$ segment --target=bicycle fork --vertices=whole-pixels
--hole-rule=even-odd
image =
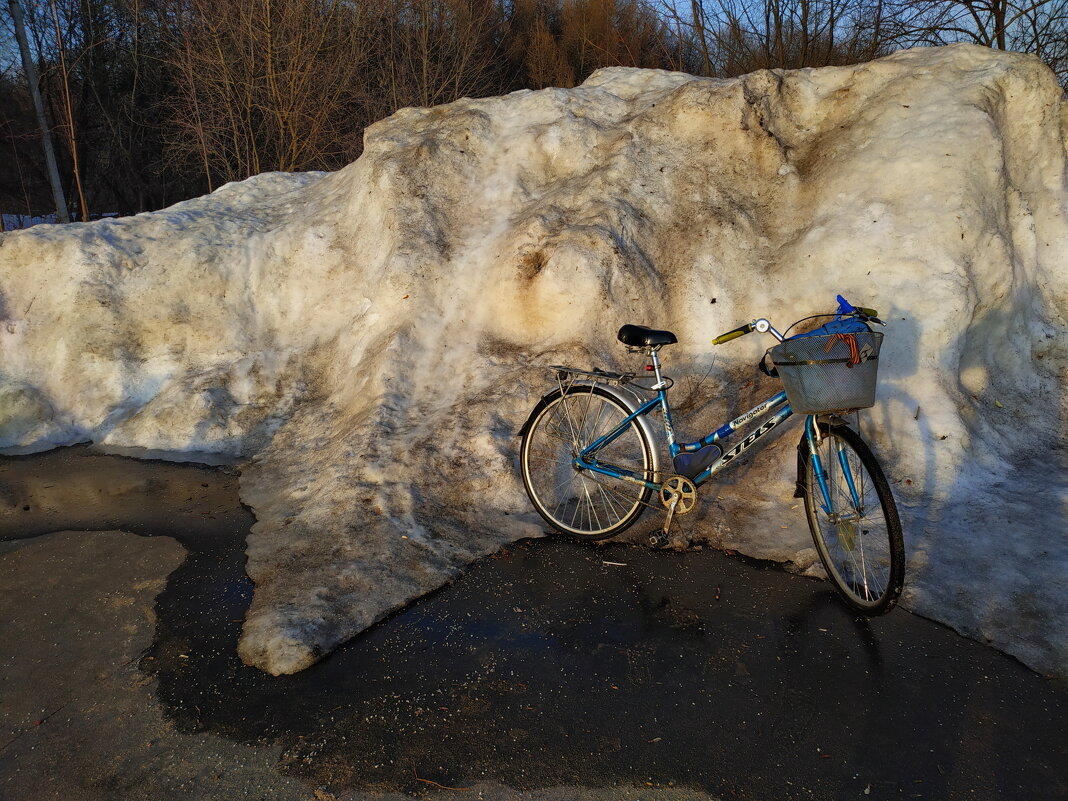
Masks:
[[[837,456],[846,485],[849,491],[852,504],[852,512],[844,514],[836,512],[818,448],[820,442],[823,438],[812,414],[806,418],[805,433],[812,467],[823,499],[822,508],[832,523],[836,524],[860,518],[864,512],[845,451],[840,445],[837,449]]]

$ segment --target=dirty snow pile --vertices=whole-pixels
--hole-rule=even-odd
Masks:
[[[247,568],[257,587],[239,648],[245,661],[277,674],[301,670],[382,616],[457,576],[465,565],[515,539],[542,531],[517,480],[515,433],[552,378],[540,366],[555,363],[641,369],[614,339],[623,322],[673,329],[681,343],[665,350],[682,435],[693,439],[778,389],[753,369],[768,342],[752,336],[710,351],[711,337],[762,314],[781,327],[806,314],[830,310],[836,293],[881,310],[887,320],[878,406],[861,417],[900,498],[910,561],[904,605],[1011,653],[1041,671],[1068,675],[1068,544],[1065,440],[1068,288],[1066,105],[1053,76],[1035,58],[958,46],[904,52],[871,64],[714,80],[657,71],[602,69],[578,89],[537,91],[400,112],[368,129],[364,156],[336,174],[260,175],[158,213],[81,225],[45,226],[0,237],[0,447],[25,452],[86,440],[129,452],[209,453],[243,460],[242,497],[256,512]],[[704,490],[700,510],[682,521],[690,537],[819,572],[801,509],[791,509],[796,428]]]

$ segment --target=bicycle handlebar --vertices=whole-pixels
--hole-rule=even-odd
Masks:
[[[729,341],[740,337],[752,332],[754,329],[753,323],[747,323],[733,330],[720,335],[713,340],[711,344],[718,345],[723,344]]]
[[[862,317],[871,318],[879,322],[877,310],[870,308],[852,306],[842,295],[837,295],[835,299],[839,302],[839,307],[837,313],[840,316],[851,314],[855,314]]]
[[[712,340],[712,345],[720,345],[750,333],[756,330],[763,332],[770,332],[782,342],[783,338],[764,318],[743,325],[718,336]],[[842,296],[838,294],[839,307],[836,316],[841,317],[849,315],[858,317],[866,322],[872,322],[884,324],[878,317],[878,311],[872,308],[851,306]]]

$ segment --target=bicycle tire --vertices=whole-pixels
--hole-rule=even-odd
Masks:
[[[847,604],[854,610],[870,617],[885,614],[895,606],[902,590],[905,572],[903,538],[898,512],[888,483],[876,458],[859,434],[847,426],[820,424],[821,440],[820,457],[833,507],[829,512],[823,508],[824,499],[818,483],[806,439],[801,439],[805,446],[805,486],[804,499],[807,519],[815,545],[829,578]],[[845,455],[860,502],[860,509],[856,508],[837,454],[840,448]],[[879,504],[877,512],[871,502],[873,493]]]
[[[613,394],[597,385],[582,385],[554,391],[543,397],[535,408],[525,429],[520,448],[520,467],[525,489],[536,510],[555,532],[572,538],[595,541],[617,535],[638,520],[646,506],[652,491],[643,485],[623,481],[574,467],[573,460],[578,452],[610,431],[633,412]],[[652,480],[654,462],[652,445],[637,420],[633,420],[621,436],[598,452],[599,461],[621,467]]]

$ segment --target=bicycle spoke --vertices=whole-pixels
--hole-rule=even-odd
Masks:
[[[566,485],[573,485],[575,477],[574,475],[569,475],[558,483],[554,488],[554,494],[556,490],[558,490]],[[566,497],[570,497],[569,493]]]
[[[591,525],[593,522],[592,517],[597,517],[596,522],[597,529],[601,529],[600,517],[596,515],[596,508],[592,498],[589,492],[589,488],[585,479],[583,476],[582,481],[583,490],[587,501],[590,516],[591,514]]]
[[[571,527],[574,528],[576,520],[578,516],[581,506],[576,502],[574,506],[570,523]],[[571,498],[568,499],[570,502]]]
[[[597,490],[602,498],[606,513],[606,516],[614,516],[618,518],[620,516],[617,510],[618,508],[609,495],[605,491],[604,486],[598,482],[594,482],[597,486]]]
[[[584,431],[586,431],[586,422],[589,416],[590,409],[594,399],[596,396],[592,391],[587,394],[587,399],[581,422]],[[598,404],[598,417],[604,408],[604,404]],[[585,441],[581,443],[584,446],[593,441],[588,436]]]
[[[562,507],[566,504],[566,498],[559,500],[553,511],[554,517],[559,517],[562,511]]]
[[[605,410],[606,406],[601,404],[598,410],[597,416],[590,430],[590,434],[586,443],[583,444],[586,446],[591,445],[599,439],[601,435],[600,429],[601,423],[601,418]]]
[[[563,465],[565,464],[570,465],[571,462],[562,460],[558,455],[545,456],[530,454],[529,458],[536,461],[552,463],[559,465]]]
[[[597,484],[603,493],[611,497],[624,504],[624,509],[629,509],[640,495],[640,492],[635,492],[633,497],[623,492],[620,487],[623,485],[616,484],[610,485],[596,479],[593,479]]]
[[[573,448],[577,448],[578,442],[578,430],[572,417],[569,400],[569,396],[564,396],[561,400],[559,405],[563,408],[564,416],[570,431],[570,442]]]

